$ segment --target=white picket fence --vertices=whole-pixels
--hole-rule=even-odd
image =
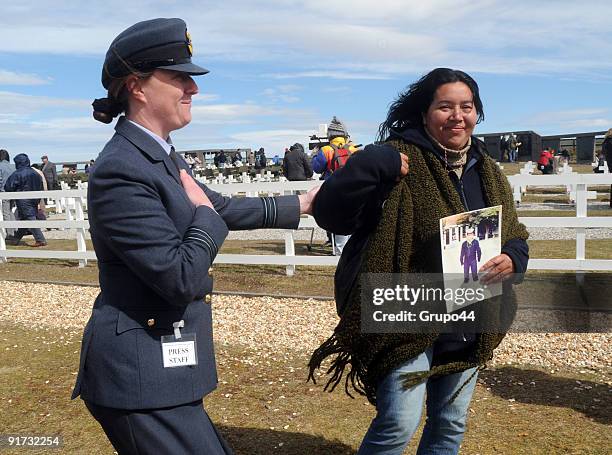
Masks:
[[[87,261],[96,259],[95,252],[87,249],[85,239],[89,224],[86,218],[86,189],[20,193],[0,193],[0,200],[46,198],[51,202],[47,205],[56,206],[58,213],[66,213],[66,220],[26,221],[4,221],[0,210],[0,263],[12,257],[22,258],[65,259],[78,260],[81,266],[86,265]],[[585,258],[586,228],[612,228],[612,217],[587,217],[587,199],[594,197],[594,192],[588,190],[588,186],[597,185],[612,184],[612,174],[578,174],[568,173],[561,175],[531,175],[527,173],[510,176],[509,181],[519,194],[530,186],[571,186],[575,192],[576,210],[576,217],[521,217],[520,219],[528,228],[541,227],[561,227],[576,229],[576,256],[574,260],[562,259],[529,259],[529,269],[546,270],[585,270],[612,271],[612,259],[598,260]],[[29,227],[71,229],[76,229],[77,251],[70,251],[7,249],[5,241],[5,228]],[[288,276],[293,274],[297,265],[319,266],[336,266],[339,257],[329,256],[308,256],[295,254],[294,230],[285,230],[285,255],[218,254],[214,263],[227,264],[254,264],[286,266]],[[298,191],[306,191],[315,186],[320,185],[320,181],[309,181],[295,182],[284,181],[282,182],[265,182],[209,184],[212,189],[229,196],[244,195],[248,196],[293,194]],[[300,219],[299,229],[312,229],[316,227],[313,217],[305,216]]]
[[[527,190],[527,186],[547,187],[564,186],[569,189],[571,199],[575,201],[576,217],[520,217],[520,221],[526,225],[527,229],[536,227],[553,228],[557,227],[572,228],[576,230],[576,259],[529,259],[529,269],[550,270],[589,270],[612,271],[612,259],[586,259],[586,228],[612,228],[612,217],[602,216],[587,216],[588,200],[596,198],[596,192],[587,190],[589,186],[612,184],[612,174],[579,174],[571,172],[561,174],[553,175],[543,175],[517,174],[508,178],[514,190],[515,200],[520,200],[520,194]]]
[[[57,213],[66,213],[66,220],[24,221],[5,221],[0,210],[0,262],[6,262],[9,257],[22,258],[62,259],[78,260],[81,267],[86,265],[88,260],[96,260],[94,250],[87,250],[86,240],[86,232],[89,228],[89,223],[86,217],[86,188],[75,190],[60,190],[41,192],[20,192],[14,193],[0,192],[0,200],[29,199],[47,198],[47,207],[56,207]],[[76,229],[77,251],[44,250],[40,249],[25,250],[7,249],[5,240],[6,228],[39,228]],[[314,256],[296,255],[294,235],[295,231],[287,229],[285,233],[285,255],[275,255],[217,254],[214,263],[225,264],[241,264],[284,265],[289,276],[293,275],[296,265],[321,266],[336,266],[339,257],[331,256]],[[321,184],[321,181],[285,182],[262,182],[223,184],[208,184],[210,188],[228,196],[244,195],[248,196],[265,195],[269,196],[291,194],[297,191],[306,191]],[[298,229],[315,229],[317,225],[311,216],[302,216]]]

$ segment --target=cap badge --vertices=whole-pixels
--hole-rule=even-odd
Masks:
[[[190,56],[194,55],[193,54],[193,48],[191,39],[190,35],[188,31],[186,31],[187,46],[189,51]]]

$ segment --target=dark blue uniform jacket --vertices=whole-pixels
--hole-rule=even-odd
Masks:
[[[73,395],[106,407],[135,410],[171,407],[199,400],[216,387],[217,379],[214,356],[210,294],[213,288],[213,278],[209,269],[229,230],[266,227],[296,228],[299,222],[299,204],[297,196],[270,198],[227,198],[203,186],[215,209],[204,206],[195,207],[188,198],[181,184],[177,168],[161,145],[145,132],[122,117],[117,123],[116,132],[97,159],[89,180],[88,199],[90,230],[98,261],[100,290],[84,332],[79,372]],[[183,333],[196,333],[198,365],[163,369],[160,336],[173,334],[172,323],[184,320]],[[187,171],[188,165],[182,161],[178,164]]]

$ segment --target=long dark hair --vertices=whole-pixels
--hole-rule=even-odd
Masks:
[[[410,85],[408,89],[399,95],[397,99],[391,104],[385,121],[379,125],[378,140],[383,141],[388,138],[392,130],[402,130],[408,127],[414,127],[421,126],[423,122],[423,116],[427,111],[433,100],[436,90],[442,85],[448,83],[463,82],[471,89],[475,109],[478,114],[477,124],[484,120],[484,114],[482,102],[480,98],[478,86],[474,79],[463,71],[446,68],[436,68],[428,73],[416,82]]]
[[[10,161],[10,157],[8,152],[4,149],[0,149],[0,161]]]

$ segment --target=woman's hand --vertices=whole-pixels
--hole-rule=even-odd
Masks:
[[[197,207],[204,205],[214,210],[214,208],[211,202],[203,190],[187,172],[183,168],[180,171],[180,178],[184,189],[188,197],[193,204]]]
[[[306,194],[301,194],[298,196],[300,205],[300,214],[306,214],[311,215],[312,213],[313,203],[316,196],[321,186],[317,186],[308,191]]]
[[[407,175],[409,170],[408,157],[406,154],[401,153],[400,156],[401,160],[401,164],[400,175],[403,176]]]
[[[514,265],[510,257],[507,254],[503,253],[497,256],[496,256],[484,264],[479,270],[479,272],[487,272],[480,280],[482,284],[491,284],[499,282],[509,278],[514,272]]]
[[[397,177],[397,181],[398,181],[403,177],[407,175],[409,170],[408,157],[406,154],[400,153],[401,163],[400,171],[400,175]]]

